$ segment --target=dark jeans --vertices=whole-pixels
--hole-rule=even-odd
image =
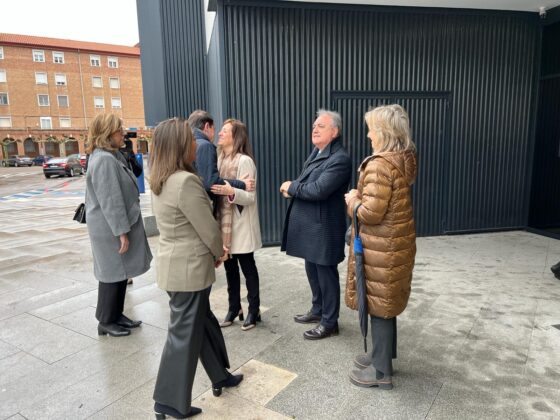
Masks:
[[[392,360],[397,358],[396,348],[397,340],[397,334],[396,317],[387,319],[371,316],[371,331],[373,346],[373,355],[372,359],[374,367],[385,375],[392,376],[393,374],[393,369]]]
[[[99,282],[98,293],[98,297],[96,311],[96,317],[99,322],[104,323],[115,323],[122,314],[124,308],[124,304],[127,286],[127,279],[114,283],[107,283]]]
[[[249,303],[249,313],[257,314],[260,306],[259,283],[259,276],[254,258],[254,253],[249,253],[245,254],[232,254],[230,258],[224,262],[228,287],[229,312],[238,313],[241,308],[240,293],[240,279],[239,264],[246,280],[247,294],[247,299]]]
[[[340,305],[340,291],[339,274],[337,269],[337,265],[328,266],[315,264],[305,260],[305,267],[312,294],[312,314],[322,316],[321,323],[325,328],[332,328],[336,326],[339,317]]]
[[[167,338],[162,354],[153,397],[156,402],[172,407],[184,414],[190,412],[193,384],[199,357],[212,383],[217,383],[226,379],[228,374],[229,361],[221,329],[210,307],[209,301],[210,287],[204,290],[195,292],[169,292],[170,319]]]

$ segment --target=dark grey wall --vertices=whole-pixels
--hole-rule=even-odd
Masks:
[[[176,116],[187,117],[194,109],[207,107],[207,68],[204,17],[204,0],[199,0],[137,0],[137,8],[140,33],[142,73],[144,89],[145,115],[147,125],[154,125],[166,118]]]
[[[533,121],[541,30],[536,14],[359,7],[336,7],[268,2],[261,7],[254,2],[220,1],[218,5],[223,21],[227,90],[224,98],[229,114],[246,121],[256,153],[260,179],[261,220],[265,242],[279,242],[286,203],[276,191],[282,180],[296,178],[311,147],[310,130],[315,111],[321,107],[333,107],[342,112],[346,126],[346,143],[357,165],[370,151],[362,116],[369,106],[391,102],[403,103],[410,110],[414,137],[419,147],[420,175],[415,191],[415,210],[420,235],[521,227],[526,226],[529,206]]]
[[[544,27],[543,34],[542,65],[540,84],[540,95],[535,154],[530,220],[530,226],[537,228],[560,228],[560,22]]]

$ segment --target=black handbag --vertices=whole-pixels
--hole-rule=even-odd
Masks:
[[[86,223],[86,210],[85,203],[82,203],[76,208],[75,213],[73,219],[74,220],[80,223]]]

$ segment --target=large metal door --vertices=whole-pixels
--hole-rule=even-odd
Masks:
[[[439,235],[446,232],[445,222],[446,218],[447,188],[448,171],[447,158],[449,138],[448,134],[450,94],[446,92],[427,93],[423,92],[406,92],[398,93],[376,92],[333,92],[331,96],[332,108],[340,112],[343,120],[343,137],[354,164],[357,169],[361,161],[372,153],[371,144],[367,136],[367,127],[364,120],[364,114],[372,107],[394,103],[400,104],[406,109],[410,116],[412,136],[418,150],[419,172],[413,191],[413,201],[417,232],[419,236]],[[352,181],[352,189],[357,185],[357,172],[355,172]]]

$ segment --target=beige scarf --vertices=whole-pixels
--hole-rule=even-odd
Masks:
[[[232,232],[232,227],[234,204],[230,203],[227,196],[219,196],[218,217],[220,224],[223,243],[224,247],[231,250]],[[221,155],[218,159],[218,166],[221,179],[236,179],[237,177],[239,161],[241,154],[237,153],[234,157]]]

